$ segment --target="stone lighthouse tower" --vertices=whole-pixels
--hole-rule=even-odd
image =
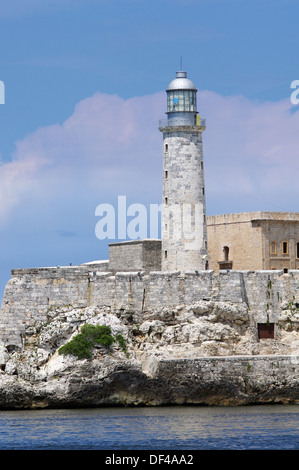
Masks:
[[[204,169],[202,139],[202,134],[206,127],[205,122],[199,115],[197,111],[197,89],[191,80],[187,78],[187,72],[178,71],[175,79],[171,81],[166,91],[167,95],[167,119],[159,122],[159,129],[163,134],[163,192],[161,233],[162,231],[162,271],[172,271],[177,270],[183,272],[190,270],[203,270],[208,269],[208,262]]]

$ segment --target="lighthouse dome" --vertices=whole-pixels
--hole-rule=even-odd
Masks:
[[[194,84],[191,80],[187,78],[187,73],[182,71],[178,71],[180,72],[176,72],[176,78],[171,81],[168,86],[167,91],[176,90],[193,90],[197,91],[197,90]]]

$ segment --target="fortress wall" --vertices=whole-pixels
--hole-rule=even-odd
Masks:
[[[233,271],[216,274],[212,271],[188,272],[183,275],[178,272],[152,272],[148,274],[140,272],[108,273],[97,271],[92,267],[84,266],[12,270],[12,279],[6,284],[0,317],[0,340],[6,344],[19,345],[26,326],[46,322],[52,306],[69,306],[73,308],[92,306],[109,306],[113,310],[141,314],[142,312],[183,305],[187,306],[203,300],[208,300],[238,304],[244,303],[248,305],[252,322],[277,322],[282,310],[282,306],[289,302],[299,302],[299,271],[290,271],[286,275],[281,271]]]
[[[287,402],[291,396],[295,401],[298,396],[298,356],[268,355],[244,356],[208,357],[190,359],[160,360],[155,375],[180,389],[179,399],[181,403],[219,403],[219,396],[222,400],[222,404],[246,403]]]

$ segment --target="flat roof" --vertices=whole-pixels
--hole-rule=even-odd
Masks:
[[[299,212],[286,212],[257,211],[253,212],[249,212],[235,213],[225,214],[211,215],[207,216],[207,225],[210,225],[222,223],[234,223],[241,222],[260,221],[264,220],[269,221],[280,221],[299,222]]]
[[[138,244],[154,242],[161,242],[161,239],[138,239],[136,240],[130,240],[117,242],[111,243],[110,242],[109,247],[112,246],[120,245],[133,244]]]

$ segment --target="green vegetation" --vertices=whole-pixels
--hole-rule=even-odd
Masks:
[[[116,334],[116,339],[118,342],[120,346],[126,354],[128,358],[127,348],[126,343],[122,335],[118,334],[117,336]]]
[[[81,359],[88,359],[92,357],[92,350],[94,346],[98,344],[108,348],[117,340],[123,350],[127,355],[127,350],[125,341],[122,335],[118,334],[115,338],[111,335],[111,331],[110,327],[105,325],[101,326],[100,325],[96,326],[87,324],[81,328],[81,333],[74,337],[70,342],[63,346],[58,350],[59,354],[67,355],[68,354],[73,355]]]

